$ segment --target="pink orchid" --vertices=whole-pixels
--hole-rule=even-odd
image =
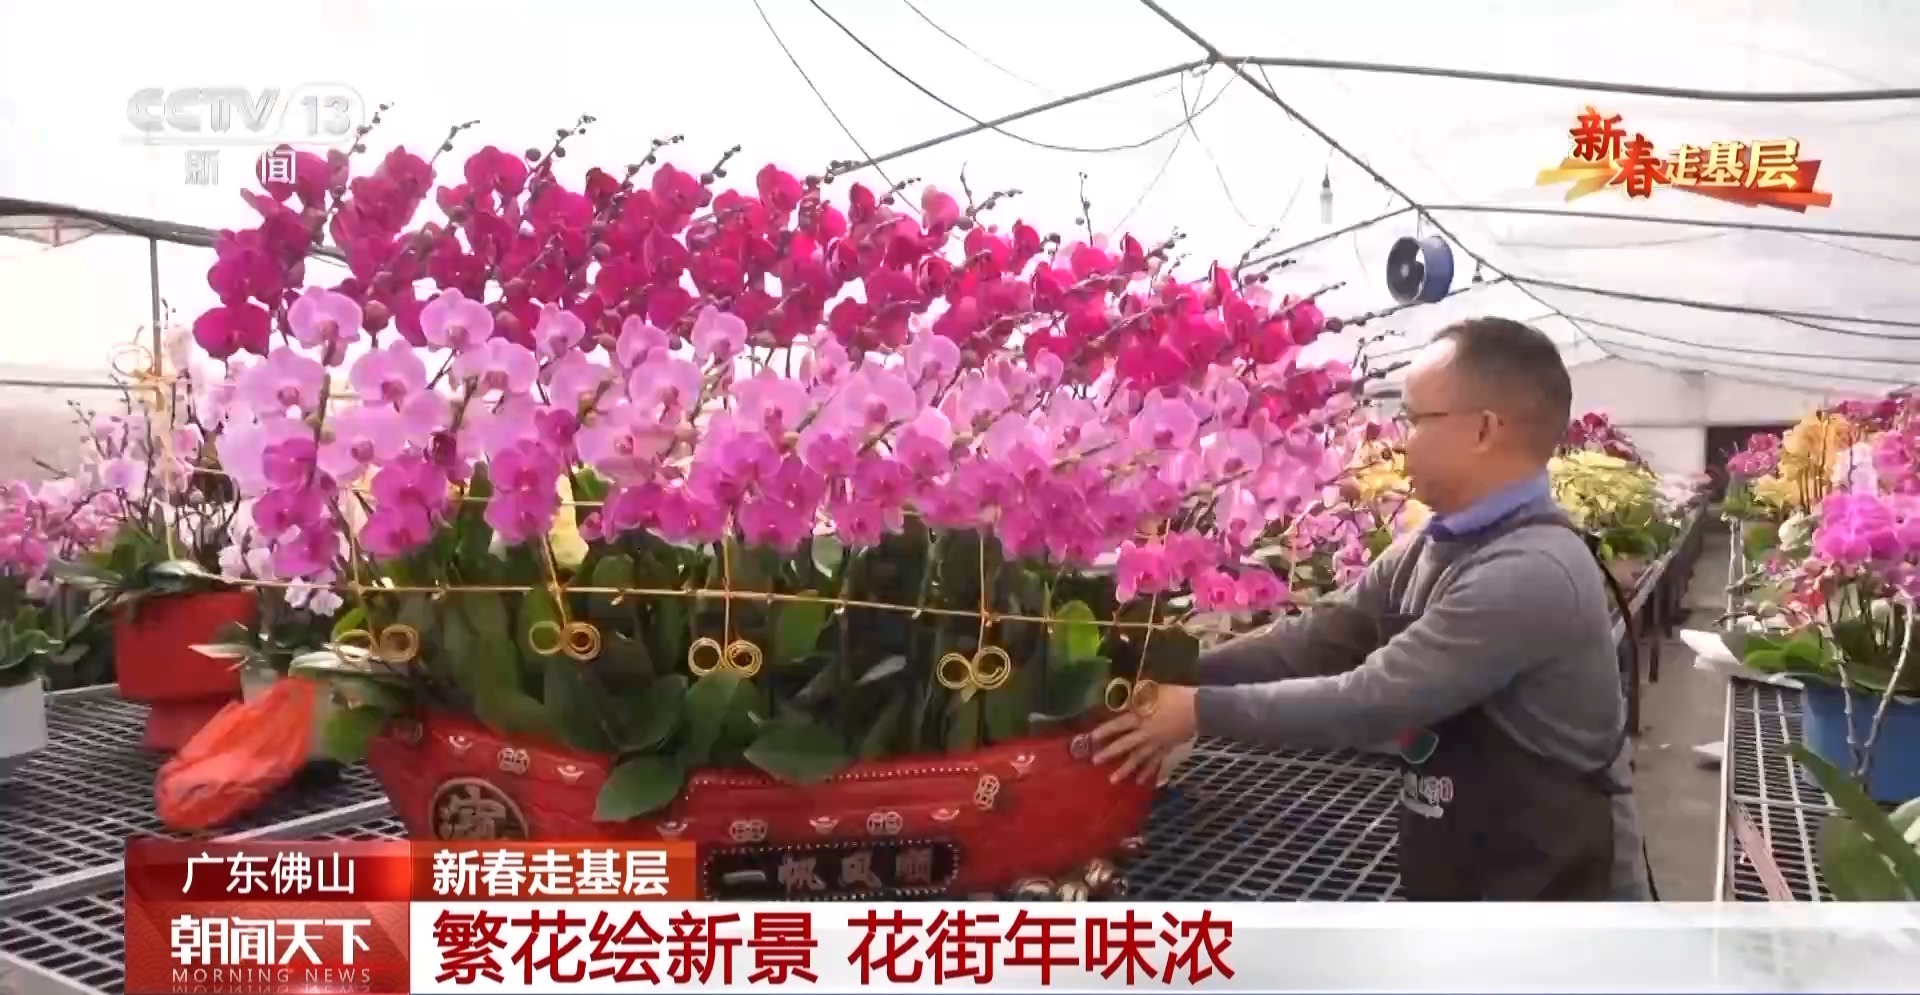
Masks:
[[[490,340],[496,327],[492,312],[482,303],[468,299],[459,290],[449,289],[444,291],[421,310],[419,320],[422,333],[426,342],[433,347],[463,352]]]
[[[287,312],[288,325],[295,340],[305,347],[324,350],[328,355],[340,355],[345,348],[360,338],[363,312],[359,304],[345,294],[316,287],[306,289]]]

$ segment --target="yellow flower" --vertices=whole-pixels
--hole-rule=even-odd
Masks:
[[[1378,444],[1360,450],[1354,461],[1353,483],[1360,503],[1371,504],[1386,494],[1405,492],[1409,487],[1404,468],[1404,458],[1389,447]]]
[[[1631,462],[1591,451],[1578,451],[1549,461],[1549,474],[1555,497],[1575,524],[1583,528],[1606,528],[1630,519],[1637,520],[1651,517],[1658,509],[1659,479],[1648,470]]]
[[[1783,434],[1778,470],[1774,475],[1754,481],[1751,488],[1756,499],[1781,510],[1804,510],[1808,501],[1818,502],[1830,491],[1836,465],[1855,444],[1868,441],[1871,434],[1867,429],[1835,415],[1814,411]]]
[[[570,480],[563,474],[557,485],[562,504],[556,513],[550,530],[549,539],[556,563],[561,567],[570,569],[579,567],[588,555],[589,546],[580,533]]]

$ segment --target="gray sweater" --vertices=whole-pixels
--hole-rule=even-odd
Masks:
[[[1403,539],[1381,555],[1356,584],[1322,602],[1355,607],[1368,616],[1399,612],[1419,616],[1407,629],[1360,660],[1340,647],[1349,640],[1337,612],[1317,608],[1226,644],[1202,656],[1196,706],[1200,735],[1275,746],[1329,749],[1366,747],[1483,705],[1490,720],[1525,748],[1584,770],[1611,764],[1618,783],[1631,785],[1630,745],[1614,754],[1625,712],[1605,582],[1579,535],[1561,527],[1528,527],[1483,543],[1470,538],[1443,540],[1420,534]],[[1638,821],[1630,792],[1615,798],[1616,897],[1625,901],[1650,899]]]

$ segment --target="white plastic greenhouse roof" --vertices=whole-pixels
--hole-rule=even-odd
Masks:
[[[1137,0],[729,0],[658,6],[547,0],[540,21],[592,28],[500,52],[499,20],[525,21],[524,5],[473,3],[454,19],[414,5],[309,2],[286,6],[302,43],[261,46],[237,14],[233,39],[199,19],[120,41],[59,96],[31,82],[54,75],[55,48],[15,52],[0,75],[0,146],[37,150],[0,166],[0,194],[217,227],[248,220],[237,194],[254,153],[230,149],[219,189],[181,184],[183,145],[131,146],[119,109],[139,86],[203,82],[209,65],[254,88],[341,79],[366,100],[396,105],[369,145],[432,149],[452,122],[481,119],[460,145],[523,148],[587,111],[599,122],[570,148],[569,166],[617,166],[641,156],[652,138],[684,134],[671,160],[704,170],[731,144],[745,145],[735,182],[768,160],[802,173],[836,160],[887,159],[851,178],[873,183],[917,177],[956,192],[962,168],[973,191],[1022,190],[1000,218],[1022,217],[1065,233],[1076,227],[1083,186],[1095,232],[1132,231],[1149,244],[1179,230],[1190,273],[1214,258],[1230,265],[1265,236],[1266,252],[1303,243],[1274,285],[1297,293],[1340,283],[1322,299],[1330,315],[1386,309],[1385,253],[1397,238],[1418,233],[1452,235],[1459,265],[1453,298],[1370,322],[1374,354],[1390,359],[1457,317],[1494,313],[1532,322],[1559,340],[1574,364],[1609,357],[1789,385],[1869,391],[1920,380],[1920,186],[1911,167],[1920,163],[1920,4],[1869,0],[1571,4],[1559,0],[1281,4],[1263,0],[1162,0],[1169,19]],[[1729,204],[1668,187],[1640,200],[1610,188],[1576,200],[1535,180],[1569,153],[1574,117],[1590,104],[1668,153],[1681,144],[1796,138],[1833,203],[1801,212]],[[1319,60],[1550,77],[1607,84],[1749,93],[1773,99],[1700,99],[1299,64]],[[1089,89],[1210,57],[1209,51],[1288,64],[1218,64],[1163,76],[888,159],[886,154]],[[60,298],[73,324],[138,321],[145,317],[144,246],[128,247],[129,302]],[[0,263],[0,322],[23,321],[21,293],[66,280],[50,261]],[[206,303],[204,249],[163,263],[170,302],[189,315]],[[14,7],[24,36],[77,36],[86,26],[71,6]],[[496,52],[470,64],[427,55],[438,52]],[[81,90],[97,134],[72,123]],[[1320,220],[1322,177],[1332,189],[1332,222]]]

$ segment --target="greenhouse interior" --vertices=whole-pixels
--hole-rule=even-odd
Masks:
[[[1920,815],[1920,663],[1907,672],[1920,577],[1920,295],[1920,198],[1905,167],[1920,156],[1920,9],[1871,2],[1597,6],[1388,0],[1296,10],[1245,0],[730,1],[661,7],[552,0],[539,11],[614,39],[611,60],[568,56],[569,38],[501,37],[526,8],[295,0],[303,45],[254,37],[258,13],[229,2],[94,46],[79,74],[66,47],[17,45],[0,71],[0,487],[0,965],[13,992],[124,992],[122,858],[127,839],[685,839],[733,849],[710,897],[796,897],[760,870],[757,846],[939,839],[926,864],[845,894],[1224,902],[1596,897],[1671,902],[1912,901],[1920,866],[1900,849]],[[1425,777],[1401,728],[1486,716],[1509,751],[1534,749],[1504,716],[1565,699],[1566,669],[1511,672],[1436,713],[1386,710],[1366,690],[1405,680],[1440,608],[1316,671],[1294,654],[1426,548],[1460,542],[1553,547],[1460,526],[1517,457],[1600,565],[1567,567],[1599,625],[1580,637],[1476,633],[1557,668],[1585,655],[1606,678],[1554,735],[1618,735],[1596,843],[1635,879],[1627,894],[1432,890],[1407,820],[1454,797],[1453,779]],[[0,3],[9,38],[82,37],[80,10]],[[1520,325],[1558,364],[1469,348]],[[1531,457],[1542,403],[1569,423]],[[1473,624],[1520,627],[1527,593]],[[1351,723],[1291,721],[1310,702]]]

